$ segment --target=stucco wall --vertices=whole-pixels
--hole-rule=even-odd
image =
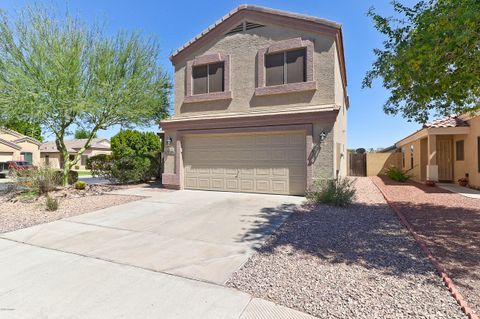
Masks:
[[[398,152],[392,153],[367,153],[367,176],[376,176],[384,174],[386,169],[392,166],[399,168],[402,168],[402,154]]]
[[[469,184],[475,187],[480,188],[480,175],[478,165],[478,151],[477,138],[480,137],[480,116],[477,116],[472,119],[468,121],[470,128],[470,133],[467,135],[458,135],[454,136],[453,146],[454,148],[454,176],[455,182],[459,179],[466,176],[465,175],[467,172],[469,175]],[[456,161],[456,141],[464,139],[464,151],[465,159],[462,161]]]
[[[413,180],[418,181],[422,181],[421,166],[421,140],[417,140],[410,143],[406,144],[402,146],[405,150],[403,154],[405,161],[405,166],[401,168],[408,172]],[[412,144],[414,148],[413,151],[413,168],[411,162],[411,148]]]
[[[175,116],[190,116],[206,114],[216,114],[242,112],[258,110],[277,110],[287,107],[297,106],[333,104],[335,100],[335,85],[334,66],[336,58],[334,36],[306,32],[289,29],[278,26],[269,25],[265,27],[259,28],[244,32],[220,37],[206,45],[175,65],[175,93],[174,104]],[[270,96],[253,96],[257,80],[256,59],[258,50],[267,47],[276,41],[299,37],[314,41],[314,79],[317,83],[317,91],[312,91]],[[186,62],[193,59],[197,56],[215,53],[230,54],[232,100],[228,100],[185,104],[183,100],[185,95],[185,70]]]

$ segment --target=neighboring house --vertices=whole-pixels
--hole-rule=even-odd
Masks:
[[[445,118],[437,120],[427,124],[420,130],[410,135],[396,143],[396,147],[400,149],[403,155],[402,167],[412,173],[414,179],[418,181],[423,181],[427,180],[438,181],[455,182],[467,175],[471,185],[475,187],[480,187],[480,111],[474,116],[465,115]]]
[[[26,161],[34,165],[39,165],[40,161],[40,152],[39,148],[42,143],[35,139],[24,135],[12,130],[4,128],[0,128],[0,162],[13,161]]]
[[[170,58],[175,68],[175,80],[174,117],[161,121],[160,126],[165,132],[166,143],[163,182],[166,187],[241,192],[250,192],[303,195],[316,177],[329,178],[346,175],[346,120],[348,107],[347,86],[341,26],[327,20],[249,5],[241,5],[173,53]]]
[[[87,159],[92,156],[100,154],[111,154],[110,142],[108,139],[98,138],[94,138],[91,142],[91,146],[82,154],[81,159],[75,166],[74,168],[80,170],[85,170],[86,168]],[[51,141],[42,144],[40,148],[41,154],[41,160],[43,164],[48,165],[53,168],[63,168],[64,160],[57,148],[55,142]],[[73,159],[81,148],[85,145],[86,139],[76,139],[74,140],[68,140],[64,142],[69,153],[70,159]]]

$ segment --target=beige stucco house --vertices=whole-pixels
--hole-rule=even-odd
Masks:
[[[102,138],[94,138],[91,142],[91,146],[83,153],[79,162],[75,165],[74,169],[79,170],[86,170],[87,159],[92,156],[100,154],[111,154],[110,140]],[[40,146],[41,156],[41,161],[44,165],[48,165],[53,168],[63,168],[63,158],[58,150],[54,141],[44,143]],[[81,148],[85,145],[86,139],[75,139],[73,140],[69,140],[64,142],[68,150],[70,158],[73,159]]]
[[[160,126],[164,130],[166,143],[163,182],[166,187],[210,190],[302,195],[311,186],[315,177],[328,178],[346,175],[346,126],[348,105],[347,84],[341,28],[339,24],[322,19],[254,6],[244,5],[232,11],[173,53],[171,60],[175,69],[174,117],[161,121]]]
[[[24,135],[12,130],[4,128],[0,128],[0,162],[13,161],[26,161],[34,165],[39,165],[40,161],[40,152],[39,148],[42,143],[35,139]]]
[[[461,178],[468,176],[469,184],[474,187],[480,187],[480,112],[474,115],[466,115],[450,117],[437,120],[427,124],[421,129],[396,143],[396,147],[400,149],[403,155],[402,166],[405,169],[410,171],[414,180],[421,181],[431,180],[436,181],[456,182]]]

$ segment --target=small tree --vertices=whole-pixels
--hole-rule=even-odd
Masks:
[[[74,138],[77,139],[86,139],[90,136],[90,132],[88,130],[84,129],[77,129],[74,134]],[[97,134],[94,134],[93,138],[96,138],[97,136]]]
[[[473,112],[480,109],[480,0],[429,0],[422,1],[410,8],[397,1],[392,2],[394,10],[402,17],[398,18],[383,17],[371,9],[368,14],[373,20],[375,28],[386,36],[382,49],[375,49],[376,60],[371,71],[367,73],[363,82],[363,87],[371,87],[375,78],[382,78],[384,87],[390,91],[390,96],[383,108],[388,115],[400,113],[408,119],[423,123],[427,121],[432,110],[441,115],[459,114]]]
[[[142,132],[134,130],[123,130],[111,138],[111,147],[113,158],[118,159],[124,157],[135,156],[150,155],[154,155],[161,151],[161,145],[159,137],[155,133],[151,132]]]
[[[18,118],[22,120],[33,120],[55,136],[55,143],[63,158],[63,185],[67,184],[69,171],[80,159],[82,154],[89,146],[97,131],[115,125],[126,127],[137,125],[150,125],[167,115],[168,96],[171,85],[168,77],[159,64],[159,47],[156,40],[144,39],[135,33],[120,33],[110,38],[105,36],[98,26],[89,27],[67,13],[62,19],[43,7],[35,6],[26,8],[14,23],[10,23],[5,13],[0,13],[0,113],[8,118]],[[71,129],[75,125],[86,129],[88,133],[84,144],[71,161],[64,141],[66,136],[72,134]]]

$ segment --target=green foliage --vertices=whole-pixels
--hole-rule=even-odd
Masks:
[[[377,58],[371,70],[367,73],[363,82],[363,87],[371,87],[375,78],[382,78],[384,87],[390,91],[390,96],[383,107],[387,114],[401,114],[408,119],[423,123],[427,121],[432,110],[441,115],[462,114],[480,109],[480,87],[479,83],[480,65],[480,0],[432,0],[430,1],[421,1],[411,8],[403,5],[397,1],[392,2],[394,9],[401,17],[397,19],[383,17],[376,13],[372,7],[368,13],[378,31],[386,36],[382,49],[374,49]]]
[[[111,175],[114,181],[122,184],[126,183],[143,182],[147,182],[156,177],[159,168],[157,159],[150,155],[137,155],[139,156],[123,157],[125,158],[114,159],[113,163],[111,167]]]
[[[83,152],[90,146],[91,140],[100,129],[106,129],[114,125],[129,127],[136,125],[148,126],[167,116],[168,111],[168,97],[171,86],[169,78],[160,65],[158,40],[145,38],[137,33],[120,32],[113,36],[107,36],[103,29],[97,25],[89,26],[67,12],[59,12],[53,8],[48,8],[38,5],[24,8],[21,15],[15,18],[15,23],[10,23],[5,12],[0,12],[0,114],[7,119],[13,118],[37,123],[55,135],[56,145],[63,157],[65,169],[63,181],[66,185],[68,171],[79,161]],[[79,149],[74,159],[70,160],[64,141],[75,126],[85,128],[88,133],[84,146]]]
[[[71,170],[67,172],[67,184],[74,184],[78,179],[78,172]],[[65,183],[63,183],[64,173],[63,171],[59,170],[56,171],[57,177],[58,178],[59,178],[61,182],[60,184],[65,186]]]
[[[77,129],[74,134],[74,138],[77,139],[88,139],[90,135],[90,132],[88,130],[84,129]],[[93,138],[96,138],[97,136],[96,132],[94,135],[93,133]]]
[[[58,209],[59,205],[59,203],[57,199],[52,197],[48,195],[46,197],[46,207],[47,211],[55,211]]]
[[[394,166],[391,166],[385,170],[385,175],[391,179],[395,181],[401,182],[405,182],[406,181],[410,178],[409,174],[401,169]]]
[[[77,181],[75,184],[75,189],[82,190],[84,190],[86,188],[87,184],[86,182],[82,181]]]
[[[113,157],[117,159],[127,157],[149,155],[154,155],[161,151],[161,143],[159,138],[154,132],[142,132],[134,130],[125,130],[121,131],[111,138],[111,148]]]
[[[41,128],[39,124],[34,123],[30,121],[25,121],[13,118],[6,119],[0,118],[0,127],[4,127],[15,131],[19,133],[33,138],[39,141],[43,140]]]
[[[335,179],[331,179],[327,180],[323,179],[316,179],[314,182],[314,187],[316,190],[307,193],[307,197],[311,202],[316,203],[322,203],[329,204],[335,206],[347,206],[353,203],[356,196],[356,190],[354,186],[354,180],[346,178],[339,178]]]

